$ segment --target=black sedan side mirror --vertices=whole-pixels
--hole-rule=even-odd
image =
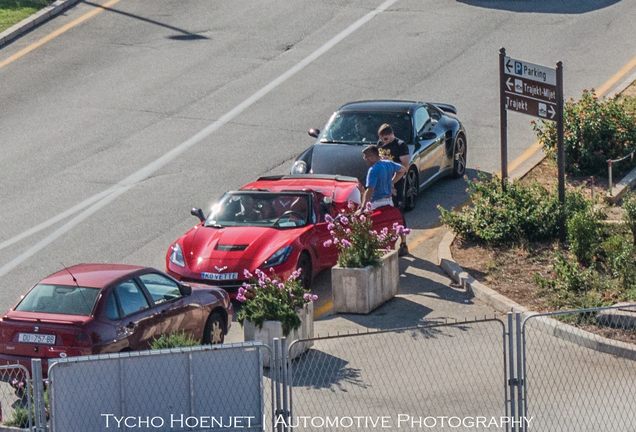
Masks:
[[[308,135],[315,138],[319,138],[318,137],[321,131],[318,129],[311,128],[308,132]]]
[[[198,208],[193,208],[192,207],[191,212],[192,215],[197,217],[201,222],[205,222],[206,219],[202,209]]]
[[[192,287],[189,285],[185,283],[181,283],[179,286],[181,294],[185,297],[190,296],[192,293]]]
[[[430,140],[435,139],[437,138],[437,134],[433,132],[424,132],[420,137],[421,140]]]

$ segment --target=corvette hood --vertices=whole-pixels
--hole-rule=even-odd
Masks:
[[[361,184],[365,186],[368,166],[363,159],[362,151],[367,145],[343,144],[326,144],[318,143],[313,146],[311,165],[311,170],[316,174],[336,174],[357,177]]]
[[[184,235],[181,242],[187,266],[194,272],[220,272],[215,267],[227,267],[226,271],[241,271],[245,268],[252,270],[260,265],[279,249],[292,243],[308,227],[282,230],[264,227],[236,227],[214,228],[199,226]]]

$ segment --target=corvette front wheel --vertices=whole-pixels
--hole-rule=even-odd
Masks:
[[[300,256],[298,260],[297,269],[300,269],[301,271],[300,279],[304,289],[309,290],[311,285],[312,279],[312,262],[310,256],[304,251]]]

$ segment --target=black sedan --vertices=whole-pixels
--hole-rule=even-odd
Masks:
[[[461,123],[456,117],[456,108],[449,104],[406,101],[373,100],[348,103],[333,114],[322,131],[315,129],[309,129],[309,135],[318,139],[314,144],[298,156],[291,169],[291,174],[335,174],[356,176],[364,186],[368,167],[362,157],[362,150],[366,145],[378,143],[378,128],[385,123],[391,125],[396,137],[406,142],[410,154],[408,170],[405,183],[405,209],[410,210],[415,207],[419,192],[437,179],[447,175],[462,177],[466,171],[467,150],[466,133]]]

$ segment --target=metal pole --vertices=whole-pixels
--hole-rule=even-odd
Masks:
[[[289,412],[288,388],[287,363],[287,350],[286,337],[281,338],[281,366],[282,388],[283,404],[282,408],[283,410],[283,414],[289,419],[291,419]],[[287,432],[290,428],[291,421],[284,427],[284,431]]]
[[[521,313],[517,311],[515,315],[516,327],[516,338],[517,364],[517,374],[518,380],[517,393],[518,411],[517,411],[519,422],[519,430],[523,430],[525,429],[523,421],[524,411],[523,387],[525,383],[524,380],[525,378],[522,373],[522,354],[521,331]]]
[[[506,184],[508,177],[508,165],[507,142],[507,114],[505,88],[505,75],[504,70],[506,53],[505,48],[501,48],[499,52],[499,68],[500,90],[500,125],[501,147],[501,165],[502,185],[502,189],[506,191]]]
[[[609,196],[612,196],[613,190],[612,168],[612,160],[608,160],[608,164],[609,186]]]
[[[280,381],[280,369],[278,364],[280,353],[280,339],[274,337],[273,342],[273,357],[270,363],[270,371],[275,382],[275,392],[273,395],[276,401],[276,409],[274,415],[276,420],[275,424],[277,424],[275,430],[282,432],[283,430],[284,417],[281,407]]]
[[[557,86],[556,90],[557,102],[557,148],[558,152],[557,156],[558,172],[558,194],[560,207],[559,212],[559,238],[562,243],[566,241],[565,220],[565,171],[564,148],[563,113],[563,66],[561,61],[558,61],[556,69],[556,76]]]
[[[510,408],[511,406],[510,414],[510,418],[514,420],[516,417],[515,388],[515,381],[516,383],[515,374],[514,349],[513,333],[513,315],[512,311],[507,313],[508,319],[508,332],[509,354],[509,370],[510,374],[509,381],[509,386]],[[511,431],[515,431],[517,430],[514,423],[511,422]]]
[[[34,419],[30,419],[29,424],[35,426],[36,431],[46,431],[47,429],[46,413],[44,401],[44,395],[41,359],[35,359],[31,358],[31,368],[33,377],[32,379],[33,387]],[[31,409],[29,405],[28,412],[29,419],[31,416]],[[29,387],[27,385],[27,391],[30,391]]]

